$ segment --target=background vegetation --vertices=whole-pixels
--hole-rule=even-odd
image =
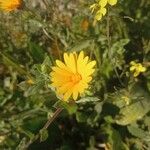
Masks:
[[[93,23],[94,13],[93,15],[88,7],[95,2],[92,0],[50,0],[46,4],[44,0],[25,0],[23,8],[7,14],[1,10],[0,17],[0,114],[0,149],[4,150],[15,149],[21,150],[25,149],[38,150],[52,150],[56,149],[65,150],[100,150],[150,150],[150,73],[149,69],[150,63],[150,1],[146,0],[121,0],[114,6],[110,6],[106,16],[99,22]],[[73,51],[77,51],[84,50],[86,54],[97,61],[97,68],[90,87],[81,98],[75,103],[68,104],[59,101],[54,92],[50,87],[50,81],[49,74],[51,70],[51,66],[55,64],[55,59],[62,59],[62,53],[66,52]],[[140,62],[147,70],[135,78],[130,70],[130,61]],[[40,130],[44,125],[49,117],[53,115],[57,107],[64,108],[56,120],[49,126],[48,130]]]

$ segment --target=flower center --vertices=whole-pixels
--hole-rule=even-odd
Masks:
[[[71,82],[73,82],[75,84],[79,82],[82,78],[80,74],[76,73],[78,74],[73,74],[70,78]]]

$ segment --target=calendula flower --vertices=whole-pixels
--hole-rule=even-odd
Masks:
[[[0,8],[5,11],[8,12],[9,12],[16,9],[20,8],[22,4],[22,0],[0,0]]]
[[[140,63],[136,63],[135,61],[131,61],[130,63],[131,67],[130,66],[130,71],[133,72],[133,76],[136,77],[141,73],[146,71],[146,67],[145,67]]]
[[[84,93],[85,89],[86,89],[89,87],[89,83],[92,79],[92,75],[95,70],[94,67],[96,65],[96,61],[90,61],[88,56],[85,57],[83,52],[82,50],[79,54],[79,55],[75,52],[69,54],[65,53],[64,54],[64,64],[62,61],[58,60],[56,60],[56,66],[52,67],[52,71],[53,70],[50,74],[52,83],[52,87],[56,88],[56,93],[60,96],[62,96],[62,99],[66,101],[68,101],[71,96],[74,99],[72,100],[77,100],[78,96],[83,93]]]

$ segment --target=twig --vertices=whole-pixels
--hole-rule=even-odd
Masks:
[[[110,45],[111,46],[110,32],[110,20],[109,11],[109,7],[108,9],[107,12],[108,10],[107,20],[107,24],[106,28],[107,32],[107,36],[108,48],[108,57],[110,61],[112,58],[112,53]],[[124,86],[124,85],[119,76],[117,69],[115,67],[113,68],[118,79],[121,85]],[[113,66],[115,66],[114,64]],[[114,63],[114,62],[113,61],[113,63]]]
[[[40,131],[42,130],[46,130],[50,125],[58,116],[62,111],[64,109],[60,108],[57,108],[56,111],[55,111],[53,116],[49,118],[45,125],[43,127]],[[34,138],[29,141],[24,149],[25,150],[34,142],[38,139],[40,134],[38,132],[38,134],[34,136]]]
[[[107,36],[108,48],[108,56],[111,61],[111,54],[110,41],[110,22],[109,11],[109,7],[108,9],[107,20],[107,24],[106,28],[107,32]]]
[[[61,108],[57,108],[57,109],[52,117],[49,119],[41,130],[47,129],[52,122],[56,119],[63,109]]]

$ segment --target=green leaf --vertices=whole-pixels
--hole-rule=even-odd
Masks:
[[[146,141],[150,141],[150,134],[149,133],[144,131],[144,130],[141,129],[136,126],[132,125],[131,125],[127,127],[129,132],[134,136]]]
[[[61,100],[57,103],[57,107],[60,106],[58,107],[62,107],[66,109],[70,115],[75,114],[78,108],[77,104],[73,101],[72,101],[69,103],[65,102]]]
[[[94,102],[100,101],[100,99],[96,97],[84,97],[86,98],[82,98],[75,102],[78,104],[81,103]]]
[[[42,63],[44,59],[44,52],[42,48],[37,44],[32,42],[29,43],[30,52],[34,60],[39,63],[39,62]]]
[[[41,142],[45,141],[48,137],[48,131],[46,129],[42,129],[41,131],[40,129],[40,142]]]
[[[22,68],[18,63],[13,60],[14,59],[9,56],[5,54],[0,53],[0,55],[2,55],[3,62],[6,66],[10,66],[14,69],[21,74],[30,76],[29,73],[24,69],[26,68]]]
[[[76,114],[76,118],[78,122],[86,122],[88,118],[88,116],[81,112],[77,112]]]
[[[121,53],[125,51],[124,46],[131,40],[127,39],[122,39],[116,42],[112,45],[111,49],[113,52],[117,52],[119,54],[123,54]]]
[[[94,108],[97,113],[100,114],[102,110],[103,102],[100,102],[96,104]]]
[[[77,44],[69,49],[72,51],[80,51],[85,49],[90,46],[91,46],[92,40],[87,40],[83,41],[79,42],[81,43],[75,43]]]
[[[144,115],[150,111],[150,97],[149,93],[148,93],[143,89],[139,86],[141,85],[134,85],[130,90],[130,94],[132,101],[135,101],[130,105],[128,105],[122,108],[121,109],[118,116],[116,118],[116,123],[120,125],[127,125],[131,123],[144,117]]]
[[[116,150],[128,150],[130,149],[126,146],[128,145],[125,145],[121,138],[121,137],[118,131],[113,128],[109,125],[105,125],[105,123],[102,128],[104,132],[104,134],[107,134],[108,136],[107,141],[110,145],[111,148],[109,149]]]

